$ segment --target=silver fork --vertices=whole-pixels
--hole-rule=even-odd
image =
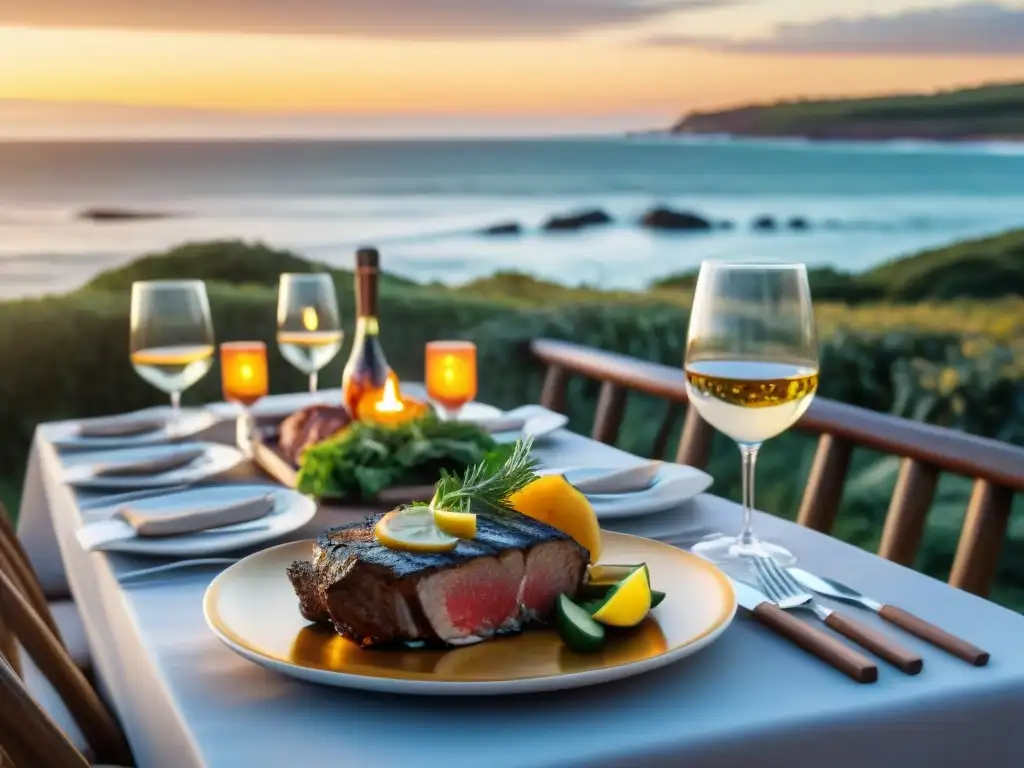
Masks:
[[[803,609],[812,613],[827,626],[883,659],[909,675],[916,675],[923,670],[923,661],[919,655],[902,646],[885,635],[842,614],[817,603],[812,595],[770,557],[758,556],[752,559],[761,590],[783,610]]]

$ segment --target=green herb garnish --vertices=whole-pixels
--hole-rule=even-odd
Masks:
[[[366,423],[354,423],[337,436],[312,446],[304,452],[298,476],[297,490],[318,497],[326,496],[371,499],[384,489],[399,484],[434,484],[439,476],[446,477],[449,471],[461,471],[485,461],[503,463],[509,454],[506,446],[498,446],[490,436],[471,423],[441,420],[430,415],[420,419],[393,426],[385,426]]]
[[[501,513],[513,511],[507,499],[535,479],[536,460],[531,457],[532,436],[517,441],[508,456],[502,456],[500,452],[492,453],[475,465],[467,469],[462,476],[442,471],[431,506],[435,508],[459,512],[468,512],[475,508],[484,513]]]

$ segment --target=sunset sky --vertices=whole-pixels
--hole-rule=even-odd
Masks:
[[[390,136],[596,132],[665,126],[687,110],[794,96],[891,92],[1024,79],[1024,2],[965,2],[961,0],[197,0],[0,0],[0,137],[313,135]]]

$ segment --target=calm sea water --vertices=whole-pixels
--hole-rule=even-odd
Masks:
[[[458,283],[502,269],[518,269],[571,284],[640,288],[654,278],[697,266],[703,258],[798,260],[856,271],[919,249],[1024,225],[1024,148],[1002,145],[946,147],[914,143],[871,145],[652,139],[564,139],[552,140],[0,144],[0,296],[33,295],[75,288],[99,270],[187,240],[233,237],[264,240],[335,264],[348,265],[355,245],[378,245],[387,269],[418,279]],[[648,232],[635,225],[639,214],[658,203],[736,222],[735,228],[706,234],[665,235]],[[573,234],[543,234],[538,227],[548,215],[593,206],[604,208],[617,219],[613,226]],[[163,220],[103,224],[77,220],[76,211],[98,205],[163,211],[179,215]],[[756,233],[749,222],[760,215],[805,217],[812,225],[808,232]],[[518,238],[485,238],[476,229],[508,218],[522,222],[527,231]]]

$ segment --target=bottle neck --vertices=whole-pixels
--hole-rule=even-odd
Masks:
[[[378,313],[378,269],[375,267],[359,266],[355,274],[355,287],[356,309],[357,316],[361,319],[366,318],[373,318],[375,324]]]

